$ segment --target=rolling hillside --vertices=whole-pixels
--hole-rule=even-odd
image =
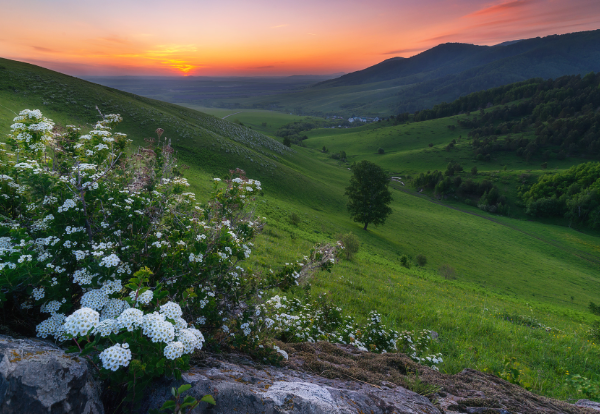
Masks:
[[[520,172],[541,173],[517,158],[482,161],[475,160],[465,138],[459,141],[455,152],[444,151],[445,144],[469,133],[465,127],[447,128],[455,119],[443,118],[397,125],[387,121],[353,129],[318,129],[309,132],[305,147],[286,148],[276,139],[255,131],[261,128],[268,135],[285,119],[280,115],[262,111],[240,113],[240,120],[254,129],[186,108],[129,94],[19,62],[0,60],[0,130],[8,133],[15,111],[37,108],[60,124],[92,125],[98,118],[96,104],[103,113],[119,112],[126,120],[117,129],[128,134],[140,146],[161,126],[187,168],[182,170],[200,200],[205,200],[214,176],[225,176],[228,170],[239,167],[263,183],[264,194],[256,200],[256,213],[268,219],[263,234],[257,239],[252,260],[246,265],[260,271],[303,257],[315,243],[335,242],[341,234],[354,233],[360,238],[361,249],[353,260],[344,260],[329,273],[315,273],[311,287],[298,288],[290,294],[328,297],[345,312],[364,320],[371,309],[380,309],[387,325],[401,329],[432,329],[440,334],[433,351],[444,354],[443,372],[456,373],[467,367],[501,373],[507,357],[514,358],[524,367],[522,377],[536,393],[567,399],[577,394],[566,381],[566,371],[597,380],[600,369],[599,339],[590,339],[589,332],[597,318],[587,310],[589,301],[600,302],[600,280],[597,269],[600,258],[600,241],[595,233],[582,233],[568,227],[498,216],[448,200],[443,203],[394,182],[392,214],[385,225],[365,232],[347,216],[344,192],[351,174],[348,163],[330,157],[331,153],[346,150],[350,161],[370,159],[402,177],[444,167],[452,160],[479,166],[482,176],[513,189]],[[583,161],[575,157],[556,165],[560,170]],[[418,253],[427,257],[427,263],[420,267],[413,263]],[[409,257],[410,269],[400,265],[403,254]],[[453,268],[453,275],[438,272],[442,266]],[[320,151],[324,145],[331,149],[329,155]],[[378,154],[378,147],[385,147],[385,154]]]

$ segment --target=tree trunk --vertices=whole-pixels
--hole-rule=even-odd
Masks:
[[[365,223],[363,230],[367,231],[367,227],[369,223],[367,223],[369,222]]]

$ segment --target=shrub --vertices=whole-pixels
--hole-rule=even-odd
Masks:
[[[341,236],[340,239],[342,245],[344,249],[344,254],[349,261],[359,250],[360,246],[360,240],[355,234],[351,233],[346,234]]]
[[[600,305],[596,305],[594,302],[590,302],[589,304],[589,308],[590,312],[591,312],[596,315],[600,316]]]
[[[454,268],[449,265],[445,264],[439,268],[439,274],[443,277],[448,280],[452,280],[456,279],[456,274]]]
[[[381,148],[381,146],[378,150],[378,154],[384,154],[385,152],[384,148]]]
[[[293,212],[289,215],[289,220],[292,225],[297,226],[301,223],[301,219],[299,215],[297,213]]]
[[[421,267],[423,267],[427,264],[427,260],[426,256],[422,254],[418,254],[416,258],[417,265]]]
[[[291,147],[291,140],[290,138],[286,136],[283,140],[283,144],[288,147]]]
[[[400,263],[403,267],[408,268],[410,268],[410,260],[408,256],[406,255],[402,255],[400,258]]]
[[[279,271],[262,277],[249,274],[238,264],[251,254],[251,240],[263,225],[245,209],[261,189],[260,182],[246,178],[242,170],[231,171],[228,180],[214,178],[212,198],[203,206],[196,202],[186,180],[176,174],[173,150],[159,132],[158,145],[126,156],[125,149],[129,142],[124,134],[112,133],[112,127],[122,120],[119,115],[108,115],[86,134],[70,125],[63,134],[52,134],[54,123],[37,111],[24,110],[16,118],[8,142],[13,152],[0,151],[0,248],[0,303],[18,310],[20,320],[41,320],[40,314],[50,314],[35,327],[39,337],[72,342],[71,351],[79,351],[99,365],[101,377],[128,386],[128,400],[141,397],[143,388],[155,377],[166,375],[178,377],[188,367],[189,355],[209,343],[212,348],[233,347],[276,362],[283,357],[269,344],[270,338],[257,330],[263,319],[257,312],[257,291],[278,287],[284,290],[298,283],[298,279],[310,269],[328,269],[335,262],[336,248],[327,246],[315,248],[306,262],[288,264]]]

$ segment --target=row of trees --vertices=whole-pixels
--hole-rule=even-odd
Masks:
[[[437,170],[419,174],[413,181],[413,185],[418,189],[426,189],[434,192],[437,197],[444,198],[451,195],[455,195],[465,200],[469,203],[474,202],[480,209],[491,212],[502,214],[508,214],[507,199],[491,181],[485,179],[480,182],[477,182],[470,178],[465,180],[457,174],[463,171],[463,167],[459,164],[450,161],[447,167],[446,171],[443,173]],[[477,174],[477,169],[475,166],[471,171],[472,176]]]

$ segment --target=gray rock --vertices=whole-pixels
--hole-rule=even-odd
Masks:
[[[50,342],[36,339],[15,339],[0,334],[0,412],[4,414],[29,414],[44,413],[61,414],[65,413],[103,414],[104,410],[100,398],[101,391],[100,384],[94,380],[85,360],[68,354]]]
[[[192,413],[197,414],[203,413],[224,414],[238,413],[251,414],[354,414],[358,413],[387,414],[397,413],[412,414],[442,414],[427,398],[399,386],[378,386],[345,379],[328,379],[303,372],[278,367],[262,367],[232,363],[209,358],[208,363],[211,367],[194,367],[183,375],[183,381],[162,381],[154,383],[147,391],[147,395],[140,413],[146,413],[151,409],[156,409],[171,397],[171,388],[186,383],[192,384],[192,388],[183,395],[192,395],[198,400],[208,393],[215,398],[217,405],[213,407],[203,402]]]
[[[588,408],[593,410],[600,411],[600,403],[585,399],[581,399],[583,400],[578,400],[575,404],[575,406]]]

